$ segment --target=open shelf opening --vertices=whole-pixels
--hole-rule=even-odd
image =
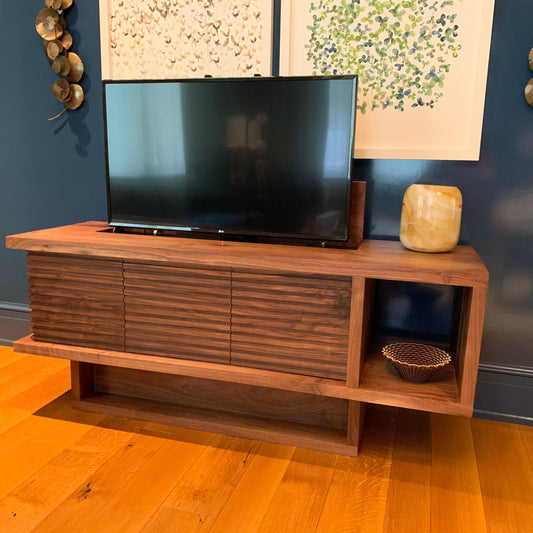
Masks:
[[[459,288],[452,286],[423,283],[383,280],[376,280],[373,291],[369,296],[373,301],[367,322],[368,326],[366,350],[363,356],[364,362],[359,388],[406,396],[416,400],[430,399],[455,403],[459,401],[459,393],[455,368],[457,340],[456,330],[462,293]],[[429,382],[421,384],[410,383],[402,379],[382,353],[382,347],[396,342],[411,342],[431,345],[447,351],[452,356],[452,362],[437,373]]]
[[[288,445],[299,446],[334,453],[356,456],[358,451],[358,445],[350,443],[345,432],[340,430],[247,415],[243,415],[216,409],[201,408],[155,400],[127,397],[114,394],[92,393],[81,400],[73,402],[74,407],[83,410],[184,427],[197,430],[216,432],[238,437],[250,438]]]
[[[375,286],[373,313],[371,323],[371,335],[380,336],[384,335],[409,340],[417,339],[418,341],[450,346],[453,341],[453,332],[457,299],[457,287],[451,286],[424,283],[377,280]]]

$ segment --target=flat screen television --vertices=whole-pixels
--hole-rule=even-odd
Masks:
[[[350,211],[350,187],[355,120],[357,77],[352,75],[329,77],[263,77],[226,79],[216,78],[148,81],[144,80],[103,81],[109,225],[118,229],[167,230],[190,236],[222,236],[226,239],[259,240],[265,242],[287,239],[313,244],[345,242],[348,238]]]

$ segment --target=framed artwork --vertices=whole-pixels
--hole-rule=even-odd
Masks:
[[[198,78],[208,75],[215,77],[235,77],[271,74],[273,0],[100,0],[101,51],[102,79],[147,79]]]
[[[354,158],[475,160],[479,158],[493,14],[495,0],[346,0],[283,0],[281,13],[280,70],[281,75],[328,75],[352,73],[358,75],[358,98]]]

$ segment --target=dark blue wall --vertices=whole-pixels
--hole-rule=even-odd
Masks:
[[[91,219],[105,220],[107,216],[103,145],[98,7],[98,1],[78,1],[68,11],[67,21],[74,39],[73,50],[82,57],[86,71],[81,83],[86,93],[86,101],[80,109],[51,122],[46,120],[61,111],[63,107],[50,92],[51,85],[57,78],[43,53],[42,40],[35,30],[35,16],[44,6],[44,0],[26,0],[22,2],[1,2],[0,7],[0,38],[4,48],[11,50],[5,55],[0,86],[1,123],[0,164],[0,234],[4,235]],[[24,253],[7,250],[0,245],[0,302],[26,303],[27,299]]]
[[[398,233],[402,198],[405,189],[414,182],[456,185],[462,190],[464,203],[461,240],[476,248],[490,271],[491,279],[482,352],[482,368],[477,405],[480,410],[533,418],[531,410],[524,410],[523,399],[533,395],[530,376],[533,372],[533,120],[533,109],[526,104],[523,94],[524,86],[532,75],[526,58],[533,43],[533,11],[530,0],[496,0],[496,5],[480,162],[388,161],[356,161],[356,176],[369,182],[366,233],[368,237],[396,237]],[[74,38],[74,48],[85,63],[86,73],[81,83],[86,92],[86,101],[82,108],[50,123],[46,120],[62,109],[50,92],[50,86],[56,78],[42,52],[41,40],[34,28],[35,15],[44,5],[44,1],[27,0],[23,2],[3,2],[0,6],[0,37],[8,53],[3,54],[0,100],[2,107],[2,141],[0,145],[0,234],[4,235],[92,219],[106,220],[106,209],[100,69],[98,0],[77,1],[66,17]],[[0,319],[21,310],[27,302],[24,254],[0,248]],[[2,335],[6,339],[15,339],[19,331],[13,320],[13,328]],[[520,393],[513,382],[505,376],[519,376]],[[497,382],[499,389],[490,388]]]

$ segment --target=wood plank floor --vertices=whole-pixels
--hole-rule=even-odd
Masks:
[[[472,419],[372,406],[368,407],[360,454],[355,458],[77,411],[70,407],[68,362],[14,353],[9,347],[0,347],[0,533],[25,532],[206,532],[240,533],[257,532],[366,532],[373,533],[476,532],[533,533],[533,428],[477,419]]]

